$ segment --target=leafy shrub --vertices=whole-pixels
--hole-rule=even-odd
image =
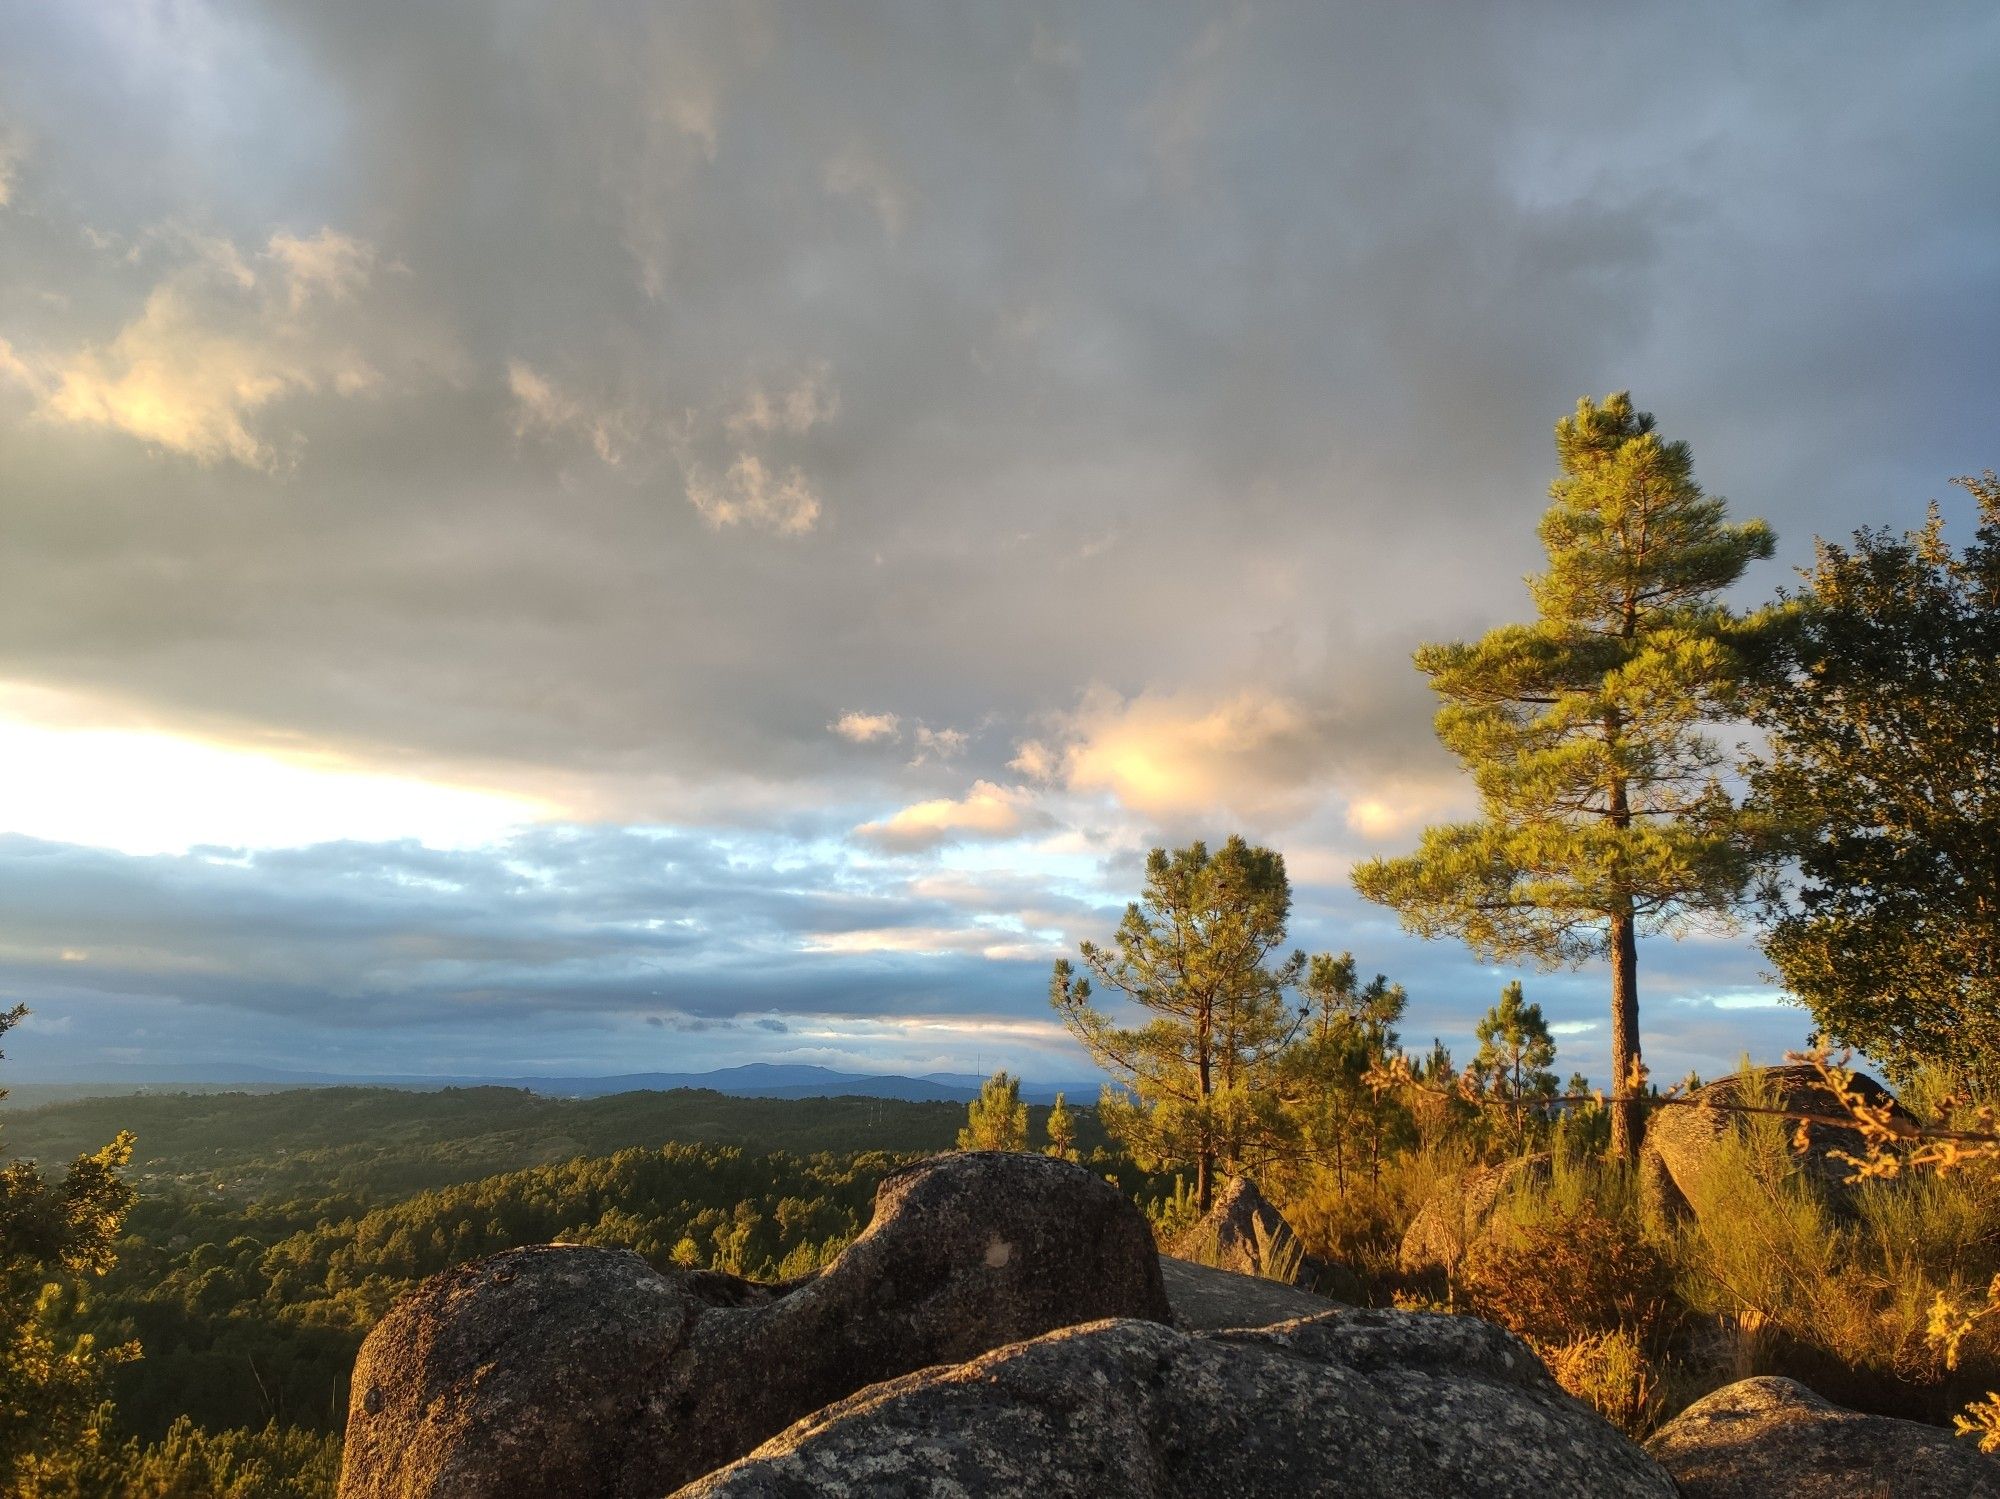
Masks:
[[[1545,1350],[1595,1336],[1623,1333],[1650,1345],[1669,1327],[1674,1307],[1672,1266],[1660,1249],[1646,1239],[1630,1217],[1614,1217],[1587,1205],[1571,1209],[1558,1209],[1504,1237],[1479,1243],[1468,1254],[1463,1273],[1465,1288],[1476,1309]]]
[[[1591,1405],[1614,1424],[1634,1437],[1643,1437],[1657,1427],[1666,1405],[1662,1382],[1638,1335],[1622,1327],[1605,1332],[1586,1334],[1538,1351],[1555,1379],[1569,1393]]]

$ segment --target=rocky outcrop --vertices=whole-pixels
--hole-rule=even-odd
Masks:
[[[1455,1271],[1468,1251],[1489,1234],[1498,1206],[1509,1189],[1525,1178],[1546,1179],[1551,1171],[1551,1158],[1546,1152],[1472,1170],[1442,1184],[1425,1200],[1406,1231],[1399,1250],[1399,1265],[1411,1274],[1436,1269]]]
[[[1268,1279],[1220,1269],[1164,1255],[1161,1262],[1164,1286],[1176,1326],[1188,1331],[1267,1326],[1332,1310],[1336,1302],[1320,1295]]]
[[[767,1287],[712,1273],[658,1273],[630,1253],[564,1245],[518,1250],[436,1276],[399,1300],[363,1344],[354,1372],[340,1499],[466,1499],[522,1495],[656,1498],[741,1456],[795,1421],[868,1385],[927,1366],[961,1361],[1050,1330],[1105,1317],[1169,1319],[1158,1257],[1145,1218],[1115,1189],[1085,1169],[1044,1156],[970,1152],[931,1159],[884,1179],[869,1229],[817,1278],[793,1287]]]
[[[1647,1447],[1678,1483],[1684,1499],[1946,1499],[2000,1499],[2000,1461],[1939,1427],[1842,1409],[1788,1378],[1758,1377],[1733,1383],[1690,1406],[1649,1440]]]
[[[1171,1256],[1224,1270],[1315,1289],[1332,1278],[1332,1266],[1304,1253],[1290,1224],[1247,1177],[1228,1177],[1216,1191],[1208,1211],[1164,1248]]]
[[[1354,1309],[1260,1330],[1192,1335],[1145,1322],[1112,1321],[1055,1332],[952,1368],[927,1370],[876,1386],[802,1421],[739,1462],[682,1489],[680,1499],[805,1499],[863,1493],[875,1496],[1093,1495],[1109,1499],[1232,1499],[1277,1495],[1386,1499],[1445,1494],[1484,1499],[1673,1499],[1673,1485],[1654,1462],[1594,1412],[1562,1392],[1519,1340],[1475,1318]]]
[[[1649,1201],[1670,1215],[1685,1214],[1699,1197],[1703,1178],[1727,1134],[1741,1129],[1744,1116],[1722,1106],[1747,1104],[1754,1096],[1789,1113],[1841,1120],[1847,1112],[1811,1065],[1786,1065],[1726,1076],[1687,1095],[1687,1102],[1659,1106],[1649,1115],[1641,1157],[1641,1183]],[[1828,1190],[1837,1204],[1845,1195],[1852,1166],[1833,1157],[1837,1154],[1862,1155],[1866,1145],[1858,1131],[1836,1123],[1806,1122],[1807,1147],[1793,1154],[1804,1172]],[[1894,1104],[1894,1098],[1875,1079],[1856,1072],[1853,1086],[1871,1105]],[[1801,1126],[1789,1119],[1782,1124],[1788,1138]]]

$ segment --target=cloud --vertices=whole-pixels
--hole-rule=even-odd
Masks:
[[[0,210],[11,206],[15,181],[20,164],[27,154],[26,141],[19,135],[0,125]]]
[[[385,772],[528,792],[609,820],[699,826],[753,860],[815,862],[862,823],[975,783],[1030,789],[1052,836],[965,841],[891,871],[998,863],[1036,886],[1012,911],[1130,898],[1146,843],[1242,827],[1312,866],[1333,949],[1370,942],[1431,984],[1438,1027],[1490,1005],[1499,981],[1446,948],[1405,945],[1378,913],[1336,904],[1344,860],[1408,840],[1451,775],[1410,650],[1524,617],[1556,420],[1582,394],[1626,386],[1695,452],[1702,482],[1775,524],[1786,553],[1745,580],[1746,599],[1783,581],[1816,532],[1915,522],[1946,474],[1977,469],[1999,391],[1990,100],[2000,27],[1974,7],[1749,7],[1578,16],[1553,7],[1270,6],[1219,26],[1213,6],[1158,6],[1138,43],[1114,10],[967,9],[919,28],[864,6],[263,4],[119,12],[72,4],[0,10],[0,98],[23,160],[0,242],[0,418],[9,524],[0,573],[5,676],[101,695],[175,735],[302,749]],[[896,891],[912,913],[816,908],[680,981],[810,987],[816,1003],[864,1005],[886,971],[898,1010],[995,981],[977,955],[854,953],[809,973],[800,934],[992,918]],[[568,1046],[631,980],[590,959],[572,971],[505,962],[447,1003],[365,1004],[391,1049],[427,1024],[479,1047],[451,1009],[562,1016],[534,1036]],[[338,1009],[314,966],[346,962],[340,951],[295,951],[297,991],[168,936],[137,943],[173,964],[218,963],[217,987]],[[901,753],[860,753],[828,724],[892,703]],[[1697,993],[1754,984],[1757,956],[1742,944],[1706,955]],[[446,948],[461,934],[353,870],[330,887],[368,889]],[[966,726],[959,755],[909,768],[915,726]],[[326,892],[259,861],[256,878],[309,906]],[[849,1023],[828,1049],[898,1044]],[[74,370],[71,419],[46,409]],[[1566,48],[1603,66],[1552,70]]]
[[[969,955],[992,961],[1049,961],[1065,952],[1064,945],[1022,932],[982,925],[942,927],[901,927],[851,930],[810,936],[804,945],[807,952],[838,955],[906,953],[936,956]]]
[[[65,353],[10,354],[7,367],[40,395],[39,416],[56,422],[112,428],[205,465],[228,461],[269,473],[281,466],[282,452],[252,424],[261,411],[286,397],[325,390],[349,398],[378,388],[384,377],[365,354],[332,328],[301,317],[315,298],[336,302],[350,299],[367,284],[375,256],[372,247],[326,229],[309,240],[278,233],[269,239],[261,271],[227,238],[190,233],[167,236],[183,256],[147,293],[142,310],[104,345],[87,344]]]
[[[1372,841],[1406,838],[1424,825],[1470,814],[1476,810],[1476,798],[1468,779],[1459,774],[1424,781],[1386,775],[1372,780],[1366,791],[1353,795],[1347,802],[1345,817],[1347,827]]]
[[[857,144],[850,143],[828,160],[823,169],[822,180],[825,191],[832,196],[857,198],[867,203],[876,213],[888,238],[892,241],[900,238],[908,225],[914,194],[908,182],[876,154]]]
[[[795,465],[775,474],[768,469],[763,459],[752,453],[739,454],[720,478],[700,466],[689,469],[685,481],[685,496],[712,529],[746,525],[790,536],[804,535],[816,526],[823,502],[801,469]]]
[[[514,400],[513,433],[518,440],[534,435],[569,435],[584,438],[603,463],[615,466],[621,462],[643,428],[643,417],[626,407],[594,407],[562,389],[522,360],[510,359],[507,365],[508,389]]]
[[[1330,766],[1325,716],[1287,694],[1245,687],[1218,697],[1189,692],[1143,693],[1129,698],[1102,689],[1091,693],[1060,723],[1064,742],[1059,753],[1037,740],[1021,745],[1015,761],[1025,769],[1056,772],[1072,791],[1108,793],[1126,808],[1153,817],[1170,817],[1227,809],[1251,815],[1298,807],[1326,779]]]
[[[1034,806],[1031,794],[1022,789],[979,780],[963,798],[937,798],[906,806],[886,819],[862,824],[853,830],[856,837],[894,852],[915,852],[966,840],[995,840],[1011,838],[1049,823],[1046,815]]]
[[[316,295],[335,302],[350,300],[367,285],[379,255],[375,247],[350,235],[323,227],[318,233],[306,239],[281,232],[272,235],[265,254],[280,265],[288,285],[287,298],[290,311],[297,316]]]
[[[829,369],[823,363],[818,369],[799,378],[791,387],[773,392],[761,384],[753,386],[735,410],[724,420],[724,429],[735,438],[785,433],[798,437],[833,419],[838,411],[838,393],[832,383]]]
[[[949,727],[935,729],[919,723],[914,732],[914,751],[910,764],[914,767],[956,759],[965,752],[971,736],[965,731]]]
[[[894,737],[899,733],[900,719],[895,713],[869,713],[850,710],[828,726],[831,732],[854,743],[863,744]]]

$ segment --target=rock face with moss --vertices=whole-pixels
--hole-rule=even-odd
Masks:
[[[1141,1321],[1111,1321],[1054,1332],[952,1368],[930,1369],[873,1387],[802,1421],[740,1461],[682,1490],[681,1499],[809,1499],[861,1493],[880,1496],[1092,1495],[1110,1499],[1244,1499],[1273,1495],[1384,1499],[1436,1494],[1488,1499],[1674,1499],[1673,1484],[1642,1450],[1556,1386],[1527,1348],[1511,1335],[1470,1317],[1346,1309],[1265,1329],[1192,1335]]]
[[[1789,1115],[1818,1116],[1809,1120],[1783,1119],[1781,1125],[1788,1139],[1803,1128],[1806,1146],[1792,1152],[1802,1171],[1830,1193],[1837,1205],[1846,1192],[1846,1179],[1855,1168],[1838,1156],[1863,1154],[1866,1144],[1857,1129],[1839,1123],[1848,1113],[1814,1068],[1808,1065],[1786,1065],[1726,1076],[1688,1094],[1686,1102],[1656,1107],[1648,1121],[1641,1159],[1641,1185],[1649,1201],[1671,1216],[1688,1213],[1703,1197],[1703,1181],[1723,1142],[1754,1116],[1734,1111],[1744,1105],[1775,1108]],[[1888,1105],[1897,1116],[1907,1120],[1887,1090],[1872,1077],[1855,1072],[1852,1086],[1870,1106]]]
[[[1935,1426],[1842,1409],[1792,1380],[1766,1376],[1736,1382],[1697,1401],[1653,1436],[1646,1445],[1679,1485],[1683,1499],[1952,1499],[2000,1499],[2000,1460],[1980,1453],[1974,1444]]]
[[[660,1274],[630,1252],[550,1245],[510,1252],[436,1276],[399,1301],[369,1336],[357,1358],[340,1493],[343,1499],[480,1499],[484,1496],[643,1496],[654,1499],[741,1456],[797,1420],[870,1384],[937,1363],[955,1363],[1052,1329],[1111,1316],[1169,1320],[1158,1259],[1144,1216],[1109,1184],[1080,1167],[1042,1156],[971,1152],[927,1160],[883,1181],[869,1229],[823,1274],[799,1286],[762,1286],[709,1272]]]

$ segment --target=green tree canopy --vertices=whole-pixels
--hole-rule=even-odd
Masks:
[[[1504,985],[1500,999],[1482,1018],[1475,1030],[1480,1046],[1472,1064],[1492,1096],[1503,1102],[1508,1112],[1516,1145],[1527,1136],[1528,1105],[1555,1097],[1558,1079],[1551,1068],[1556,1056],[1556,1046],[1539,1005],[1524,1002],[1523,985],[1517,980]]]
[[[1020,1080],[1001,1069],[983,1084],[980,1097],[968,1104],[968,1125],[957,1134],[957,1145],[960,1150],[1023,1151],[1028,1144],[1028,1110],[1020,1095]]]
[[[107,1365],[137,1352],[129,1348],[100,1349],[91,1335],[74,1331],[72,1319],[85,1286],[112,1268],[119,1229],[133,1201],[133,1191],[118,1173],[129,1163],[134,1140],[123,1132],[103,1148],[76,1158],[61,1181],[45,1178],[31,1161],[13,1161],[0,1170],[0,1492],[24,1492],[51,1464],[64,1465],[72,1451],[87,1443],[102,1394]],[[20,1022],[28,1012],[18,1005],[0,1014],[0,1036]]]
[[[1688,444],[1663,441],[1623,392],[1598,404],[1587,399],[1555,428],[1560,472],[1539,529],[1549,566],[1528,582],[1538,619],[1493,630],[1477,642],[1424,645],[1414,658],[1442,700],[1436,733],[1475,777],[1481,819],[1427,829],[1414,855],[1364,862],[1353,876],[1362,895],[1398,909],[1407,928],[1425,936],[1457,935],[1489,962],[1526,960],[1553,967],[1608,955],[1612,964],[1614,1088],[1627,1095],[1640,1063],[1636,938],[1643,931],[1676,929],[1690,917],[1729,912],[1741,898],[1751,868],[1744,819],[1718,780],[1723,754],[1700,726],[1730,715],[1750,627],[1719,602],[1751,560],[1771,555],[1773,539],[1764,523],[1728,524],[1724,504],[1695,483]],[[1640,1123],[1636,1101],[1614,1108],[1613,1148],[1627,1158],[1636,1152]]]
[[[1978,505],[1979,525],[1971,545],[1957,555],[1945,541],[1939,510],[1916,532],[1861,531],[1849,549],[1822,542],[1754,702],[1753,717],[1766,733],[1768,754],[1752,771],[1753,800],[1774,819],[1787,865],[1765,886],[1766,950],[1784,984],[1804,1002],[1831,1041],[1860,1047],[1900,1079],[1926,1064],[1939,1064],[1966,1081],[2000,1086],[2000,481],[1993,473],[1960,481]]]
[[[1060,1159],[1073,1161],[1077,1159],[1075,1114],[1067,1107],[1064,1093],[1058,1092],[1046,1121],[1048,1144],[1046,1153]]]
[[[1349,1169],[1365,1164],[1374,1178],[1383,1154],[1407,1121],[1407,1112],[1392,1091],[1370,1086],[1369,1074],[1398,1048],[1395,1027],[1408,1004],[1404,989],[1379,974],[1363,985],[1351,952],[1338,955],[1317,954],[1309,962],[1301,988],[1309,1009],[1302,1035],[1287,1051],[1281,1069],[1281,1087],[1303,1158],[1332,1172],[1337,1188],[1345,1190]]]
[[[1198,1206],[1208,1209],[1216,1166],[1232,1171],[1250,1170],[1282,1134],[1278,1097],[1263,1084],[1301,1022],[1284,997],[1305,966],[1303,952],[1281,958],[1292,897],[1282,856],[1234,835],[1213,855],[1202,841],[1172,852],[1156,847],[1148,857],[1144,895],[1129,906],[1109,948],[1085,941],[1079,954],[1090,975],[1152,1016],[1141,1026],[1125,1028],[1092,1004],[1091,978],[1077,975],[1066,959],[1054,964],[1050,1000],[1096,1062],[1124,1078],[1128,1090],[1106,1087],[1099,1114],[1107,1130],[1150,1170],[1186,1164],[1195,1169]]]

